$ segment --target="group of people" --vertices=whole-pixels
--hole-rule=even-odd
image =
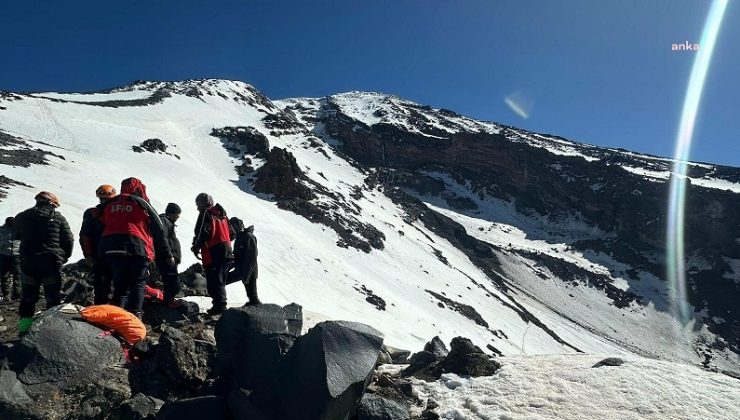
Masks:
[[[112,304],[121,306],[141,318],[146,286],[154,265],[160,274],[164,286],[163,303],[171,307],[178,307],[181,302],[175,298],[180,291],[178,266],[181,262],[181,246],[176,234],[176,224],[182,210],[176,203],[169,203],[163,214],[158,215],[150,203],[144,183],[134,177],[121,181],[120,195],[112,185],[101,185],[95,192],[100,203],[84,212],[79,241],[93,280],[94,304]],[[19,332],[24,334],[31,326],[42,286],[48,309],[61,303],[61,268],[73,254],[74,238],[67,220],[57,210],[61,203],[55,194],[42,192],[35,196],[35,206],[7,219],[0,229],[0,273],[2,300],[9,301],[19,299]],[[194,199],[198,213],[191,250],[202,263],[207,283],[207,289],[213,304],[207,312],[212,315],[223,312],[227,305],[225,285],[238,281],[244,282],[250,305],[261,303],[256,292],[257,268],[257,244],[252,225],[245,229],[243,221],[235,217],[228,219],[225,209],[206,193],[201,193]]]

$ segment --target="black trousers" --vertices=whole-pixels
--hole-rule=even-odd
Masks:
[[[255,302],[259,301],[257,293],[257,275],[256,270],[250,270],[249,274],[243,272],[245,271],[238,268],[227,273],[226,285],[231,284],[235,282],[240,281],[244,284],[249,302]]]
[[[164,286],[164,302],[170,302],[174,300],[176,295],[180,292],[181,288],[179,279],[178,268],[176,264],[171,268],[169,268],[166,262],[158,259],[156,262],[157,269],[160,274],[161,280]]]
[[[61,288],[61,264],[55,255],[41,255],[37,257],[25,258],[21,261],[21,269],[22,273],[21,284],[21,299],[18,313],[21,318],[31,317],[34,315],[36,306],[40,297],[40,288],[43,286],[47,309],[60,304],[61,300],[60,294]]]
[[[16,299],[20,297],[21,291],[21,280],[20,257],[16,255],[14,256],[0,255],[0,295],[7,299],[12,298]]]
[[[137,315],[141,315],[144,298],[146,282],[148,277],[149,261],[146,257],[136,256],[111,256],[109,260],[114,285],[113,298],[113,303]]]
[[[110,264],[104,259],[96,259],[92,268],[91,273],[93,277],[94,301],[94,305],[107,304],[111,303],[112,279],[112,274],[110,268]]]
[[[223,263],[213,263],[205,267],[205,272],[207,283],[207,288],[209,295],[212,299],[213,307],[218,308],[225,308],[227,304],[227,300],[225,286],[225,282],[229,266],[225,260]]]

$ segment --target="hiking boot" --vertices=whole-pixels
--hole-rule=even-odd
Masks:
[[[251,300],[244,304],[244,306],[251,306],[260,305],[263,303],[258,299],[254,299],[256,300]]]
[[[214,306],[207,311],[207,314],[212,316],[214,315],[218,315],[222,314],[225,310],[227,308],[219,306]]]

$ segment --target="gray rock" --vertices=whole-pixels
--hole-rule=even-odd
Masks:
[[[602,360],[593,365],[592,367],[595,368],[606,366],[614,366],[612,367],[620,366],[625,363],[623,359],[614,357],[610,357]]]
[[[36,319],[29,332],[7,355],[12,370],[18,373],[18,379],[27,384],[54,383],[55,387],[64,389],[98,381],[106,371],[125,362],[120,343],[112,336],[100,336],[103,330],[81,319],[59,312],[57,307],[46,311],[43,315]]]
[[[451,350],[445,359],[441,362],[439,366],[443,372],[449,372],[466,376],[489,376],[496,372],[502,365],[486,354],[478,347],[474,345],[471,340],[463,337],[455,337],[451,342]]]
[[[380,332],[364,324],[342,321],[326,321],[318,324],[297,340],[283,365],[281,374],[283,390],[284,419],[346,419],[351,417],[369,382],[382,345],[383,338]]]
[[[130,420],[153,419],[156,414],[164,404],[164,401],[139,393],[130,399],[124,402],[116,411],[112,417],[118,420]]]
[[[446,346],[443,341],[438,337],[440,336],[435,336],[432,340],[425,345],[424,350],[433,354],[437,360],[441,360],[447,356],[449,352]]]
[[[268,412],[280,406],[280,392],[281,387],[278,374],[283,356],[289,350],[302,330],[302,309],[299,305],[293,304],[282,307],[272,304],[265,304],[235,308],[231,308],[224,312],[216,325],[215,334],[218,351],[218,370],[221,378],[227,381],[234,381],[239,388],[251,391],[248,396],[249,402],[259,409]]]
[[[385,346],[386,351],[388,352],[391,358],[393,364],[404,364],[408,363],[408,360],[411,354],[412,353],[408,350],[399,349],[391,346]]]
[[[8,370],[2,370],[0,373],[0,412],[2,412],[2,406],[15,405],[21,406],[31,404],[32,400],[23,387],[22,383],[17,378],[16,373]]]
[[[408,420],[410,416],[409,410],[397,402],[375,395],[366,394],[362,397],[357,414],[357,420]]]
[[[156,353],[159,366],[174,383],[188,389],[197,390],[209,376],[212,370],[215,359],[215,346],[206,342],[195,340],[178,329],[165,326],[159,340]]]

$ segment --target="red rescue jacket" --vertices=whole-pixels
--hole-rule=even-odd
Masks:
[[[108,256],[114,255],[143,256],[150,260],[155,259],[155,253],[169,259],[172,255],[164,235],[164,230],[156,211],[143,199],[135,195],[123,194],[100,205],[100,220],[104,226],[100,243],[101,254]]]
[[[208,266],[212,264],[223,264],[229,259],[233,258],[232,253],[230,237],[230,230],[227,216],[225,210],[218,203],[216,205],[201,213],[196,221],[194,244],[200,248],[203,266]]]

